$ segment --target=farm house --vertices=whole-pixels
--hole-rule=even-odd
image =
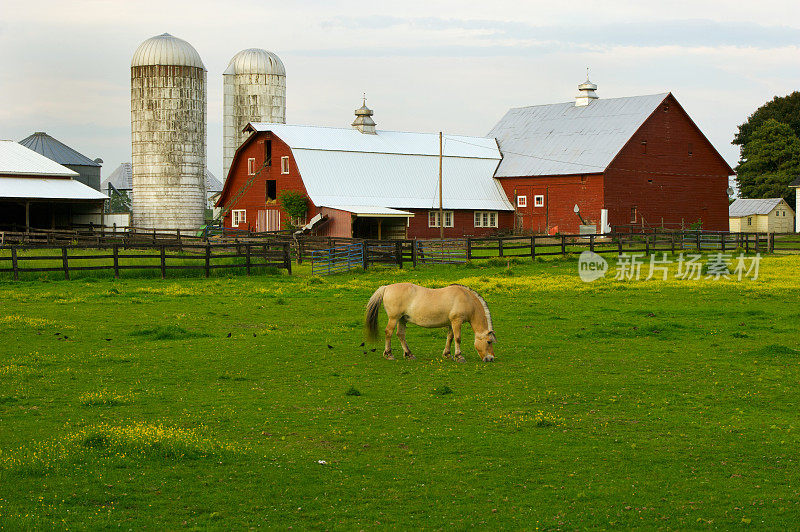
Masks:
[[[77,180],[79,174],[24,146],[13,141],[0,141],[0,227],[7,229],[31,227],[42,228],[54,228],[66,226],[76,223],[102,223],[103,213],[103,204],[107,197],[101,193]]]
[[[439,136],[434,134],[376,130],[370,111],[365,105],[356,112],[355,128],[336,128],[251,122],[246,129],[253,133],[236,152],[222,194],[216,205],[229,207],[224,219],[224,226],[259,231],[273,231],[285,227],[288,221],[299,227],[319,214],[316,235],[386,239],[439,237],[440,225],[438,186]],[[444,232],[446,237],[492,234],[513,224],[513,208],[493,175],[501,158],[494,138],[446,136],[442,146]],[[280,205],[280,194],[288,189],[308,197],[308,210],[305,218],[290,220]]]
[[[612,228],[636,230],[646,226],[676,229],[701,221],[705,230],[727,230],[728,178],[734,172],[670,93],[620,98],[598,99],[595,86],[588,80],[580,86],[574,102],[510,109],[488,135],[497,139],[503,158],[495,175],[518,211],[514,228],[539,233],[552,232],[577,233],[580,225],[594,226],[597,232],[606,232]],[[576,204],[579,208],[580,217],[573,211]]]
[[[796,199],[795,206],[800,205],[800,190],[800,176],[790,183],[789,187],[795,190]],[[795,231],[800,233],[800,224],[795,223]]]
[[[785,200],[781,198],[751,199],[745,199],[739,198],[729,205],[729,231],[734,232],[786,233],[794,231],[795,213]]]

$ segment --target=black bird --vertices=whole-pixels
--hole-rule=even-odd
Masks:
[[[113,339],[109,338],[104,339],[107,341],[111,341]]]
[[[376,348],[371,349],[371,352],[375,352],[376,350]]]
[[[257,336],[256,333],[253,333],[253,337],[256,337]]]
[[[232,334],[233,333],[229,332],[226,337],[229,338],[230,338]]]
[[[334,349],[332,348],[334,347],[329,344],[327,344],[327,347],[330,349]]]
[[[64,335],[62,338],[65,340],[69,339],[68,338],[68,336]]]
[[[365,344],[363,341],[360,345],[360,347],[363,347]]]
[[[363,351],[363,354],[367,354],[367,351]]]
[[[56,332],[55,335],[57,336],[61,334],[60,332]]]

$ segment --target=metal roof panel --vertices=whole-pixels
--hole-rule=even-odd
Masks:
[[[750,199],[739,198],[729,205],[729,217],[738,217],[768,214],[784,200],[781,198]]]
[[[594,100],[587,106],[575,106],[574,102],[516,108],[511,108],[487,135],[496,138],[504,158],[498,169],[496,177],[556,175],[603,172],[636,131],[669,94],[663,93],[654,95]]]
[[[0,198],[39,199],[66,200],[107,200],[107,196],[86,185],[74,179],[62,178],[14,177],[0,177]]]
[[[78,173],[16,142],[9,140],[0,140],[0,174],[13,175],[25,175],[67,177],[78,177]]]
[[[100,167],[101,165],[88,157],[43,132],[37,132],[18,142],[22,145],[62,165],[74,165]]]

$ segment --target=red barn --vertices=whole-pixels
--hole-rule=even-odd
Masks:
[[[235,153],[218,205],[229,209],[224,218],[224,226],[261,231],[268,231],[305,224],[318,214],[324,219],[314,232],[319,235],[390,239],[438,237],[440,220],[438,207],[439,135],[376,130],[370,117],[372,112],[364,106],[356,112],[355,128],[335,128],[251,122],[247,127],[253,133]],[[513,227],[513,209],[494,174],[501,157],[494,138],[449,136],[444,141],[442,162],[445,236],[484,235]],[[308,211],[305,219],[289,220],[280,205],[281,192],[288,190],[298,192],[308,197]]]
[[[514,228],[536,232],[577,233],[581,222],[573,210],[576,203],[586,224],[595,226],[599,233],[611,227],[623,228],[627,226],[681,228],[701,220],[703,230],[728,230],[728,178],[734,172],[670,93],[599,100],[594,92],[596,86],[587,80],[580,88],[576,102],[510,109],[488,135],[497,139],[503,158],[495,175],[518,211]]]

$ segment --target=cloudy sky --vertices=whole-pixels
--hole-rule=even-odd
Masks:
[[[212,172],[220,176],[222,156],[222,74],[230,58],[242,48],[257,47],[276,52],[287,68],[287,123],[348,127],[364,91],[379,128],[475,135],[485,135],[509,107],[570,101],[589,66],[600,98],[672,92],[733,167],[739,152],[730,142],[738,124],[768,99],[800,89],[800,8],[796,0],[647,2],[607,0],[600,2],[441,1],[367,2],[335,0],[327,2],[179,1],[37,1],[0,0],[0,138],[19,140],[35,131],[45,131],[90,157],[104,158],[103,178],[130,157],[130,58],[141,41],[165,31],[191,42],[208,68],[208,164]]]

